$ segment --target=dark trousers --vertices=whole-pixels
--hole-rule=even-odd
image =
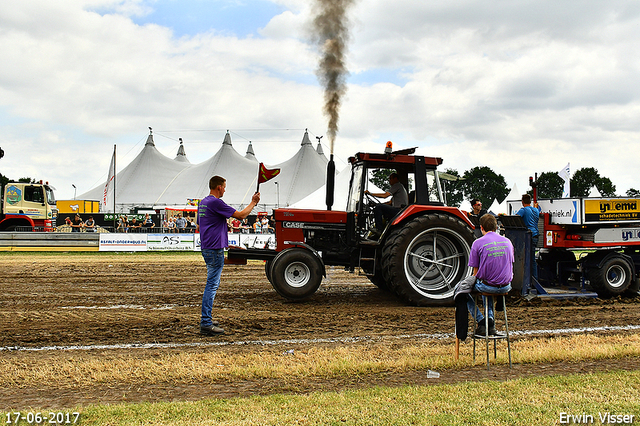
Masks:
[[[375,225],[378,230],[382,231],[384,228],[383,218],[385,218],[389,221],[400,211],[400,207],[394,207],[390,205],[386,204],[377,204],[374,209],[374,213]]]

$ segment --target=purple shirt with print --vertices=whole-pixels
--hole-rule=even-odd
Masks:
[[[213,196],[209,195],[200,201],[198,209],[197,222],[199,226],[201,245],[201,249],[219,249],[228,247],[228,233],[227,218],[231,217],[237,210],[227,205],[224,201]]]
[[[513,277],[514,248],[510,240],[494,232],[488,232],[482,237],[474,241],[472,245],[469,262],[469,266],[479,268],[476,277],[491,285],[504,285],[510,283]]]

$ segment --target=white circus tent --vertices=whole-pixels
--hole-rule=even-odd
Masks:
[[[260,185],[261,198],[261,205],[264,203],[270,206],[288,207],[294,204],[321,187],[326,181],[326,165],[328,161],[324,155],[317,152],[312,145],[306,130],[300,148],[294,156],[285,162],[272,166],[266,166],[270,169],[280,168],[282,172],[275,178]]]
[[[227,190],[224,197],[226,203],[237,208],[244,205],[248,204],[255,189],[255,181],[258,171],[258,163],[246,158],[233,149],[230,134],[227,132],[220,148],[213,157],[201,163],[186,168],[179,172],[165,188],[157,192],[153,205],[168,205],[185,204],[187,199],[201,199],[209,194],[208,184],[211,177],[217,175],[224,177],[227,181]]]
[[[116,174],[116,210],[120,212],[125,211],[134,206],[152,205],[159,194],[174,178],[178,174],[190,166],[188,162],[172,160],[158,151],[154,143],[152,131],[150,133],[142,150],[126,167]],[[79,195],[78,199],[93,200],[102,200],[105,183],[104,183],[83,194]],[[112,207],[107,206],[107,211],[111,211]]]
[[[227,191],[224,196],[224,200],[233,207],[240,208],[247,205],[256,189],[259,164],[250,142],[244,157],[233,148],[229,132],[226,133],[220,149],[210,159],[198,164],[191,164],[187,158],[182,140],[175,159],[170,159],[159,152],[155,146],[151,131],[143,150],[129,165],[116,174],[116,211],[127,212],[134,207],[155,207],[183,205],[190,199],[200,199],[209,194],[208,182],[212,176],[219,175],[227,179]],[[305,132],[300,149],[291,159],[268,168],[280,168],[281,172],[276,178],[260,185],[261,202],[258,208],[264,210],[272,209],[278,206],[288,206],[300,200],[322,186],[325,182],[327,158],[313,148],[309,139],[308,132]],[[102,200],[104,188],[104,183],[78,197],[87,200]]]

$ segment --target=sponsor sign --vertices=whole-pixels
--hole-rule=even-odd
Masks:
[[[147,234],[130,234],[108,233],[100,233],[99,251],[147,251]]]
[[[594,236],[594,243],[622,243],[631,242],[640,243],[640,228],[604,228],[597,231]]]
[[[542,213],[548,213],[550,216],[550,222],[553,224],[579,224],[581,219],[580,203],[578,199],[556,199],[554,200],[539,200],[539,205],[541,209]]]
[[[584,211],[585,223],[614,222],[622,222],[640,219],[640,199],[628,199],[616,198],[614,199],[584,199]]]
[[[241,246],[241,239],[245,234],[232,233],[228,233],[228,242],[229,246]],[[200,233],[193,234],[193,241],[191,249],[195,251],[201,251],[201,244],[200,235]]]
[[[148,234],[147,241],[147,251],[192,251],[194,246],[194,234],[186,234],[170,233],[168,234]]]
[[[276,249],[276,243],[275,234],[233,234],[240,236],[240,242],[238,245],[245,248],[261,248]]]

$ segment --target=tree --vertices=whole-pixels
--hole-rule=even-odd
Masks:
[[[632,188],[631,187],[628,191],[627,189],[626,196],[629,197],[640,197],[640,191],[636,189]]]
[[[559,198],[562,196],[564,181],[556,172],[543,172],[538,178],[536,182],[537,192],[537,196],[540,198]]]
[[[464,198],[463,189],[463,180],[448,180],[440,177],[441,184],[447,201],[447,205],[452,206],[460,206]],[[460,178],[462,178],[457,170],[453,169],[445,169],[444,173]]]
[[[496,174],[493,170],[486,166],[475,167],[465,172],[463,176],[465,180],[461,182],[464,195],[467,199],[479,198],[484,206],[490,207],[494,199],[503,200],[508,195],[509,191],[505,178],[501,174]]]
[[[0,186],[4,187],[10,180],[10,179],[0,173]]]
[[[570,185],[572,197],[584,197],[588,196],[590,190],[594,185],[602,195],[607,197],[614,196],[616,188],[609,178],[601,177],[597,170],[592,167],[578,169],[571,179]]]
[[[375,169],[371,174],[370,182],[374,185],[379,188],[383,191],[390,191],[390,186],[388,178],[390,174],[396,170],[390,169]]]

